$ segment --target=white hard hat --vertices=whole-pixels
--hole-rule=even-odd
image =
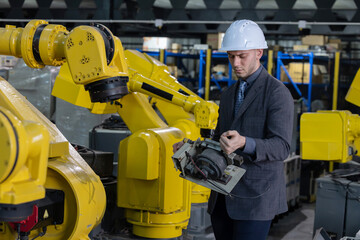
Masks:
[[[263,32],[258,25],[254,22],[250,20],[239,20],[234,22],[233,22],[227,30],[224,36],[220,50],[223,51],[236,51],[240,50],[261,49],[267,49],[268,47]]]

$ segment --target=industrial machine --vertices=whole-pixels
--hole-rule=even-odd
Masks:
[[[358,114],[353,114],[349,111],[332,110],[334,111],[319,111],[315,113],[304,113],[301,117],[300,129],[301,155],[303,159],[314,160],[321,160],[342,163],[346,163],[354,159],[355,155],[359,156],[360,140],[360,118]],[[343,239],[342,236],[354,236],[359,229],[358,218],[360,210],[358,202],[359,196],[359,186],[358,182],[360,174],[358,164],[348,165],[349,169],[338,169],[332,172],[327,176],[316,179],[317,184],[315,217],[314,224],[314,232],[322,227],[331,235],[332,239]],[[360,69],[359,69],[346,96],[346,100],[360,107]]]
[[[353,114],[348,111],[335,110],[331,111],[319,111],[315,113],[305,113],[301,115],[300,130],[301,153],[302,159],[315,160],[323,160],[344,163],[350,161],[358,151],[360,138],[360,118],[358,114]],[[359,69],[346,96],[346,100],[360,107],[360,69]]]
[[[187,111],[182,107],[160,98],[151,98],[150,101],[151,106],[155,109],[162,118],[169,126],[181,129],[185,134],[187,136],[192,139],[197,139],[202,135],[208,138],[210,133],[207,129],[197,127],[194,117],[194,115]],[[149,57],[145,54],[146,58],[137,58],[136,51],[125,51],[126,59],[129,59],[131,63],[138,63],[136,64],[131,64],[131,69],[144,74],[149,72],[149,68],[158,71],[157,69],[164,69],[166,66],[154,59]],[[210,189],[193,183],[191,187],[192,190],[191,203],[207,203],[210,193]],[[196,101],[203,101],[202,99],[186,88],[182,87],[177,90],[179,92],[192,97]],[[175,82],[173,77],[167,73],[162,75],[162,79],[164,77],[168,79],[166,82],[171,88]],[[157,72],[156,75],[160,75]],[[146,76],[150,77],[149,74]]]
[[[117,205],[125,209],[127,221],[133,224],[133,234],[149,238],[171,238],[180,236],[189,219],[191,190],[190,183],[179,177],[171,159],[172,153],[172,145],[184,138],[195,139],[199,137],[200,129],[204,129],[203,134],[216,127],[217,113],[217,105],[203,100],[180,84],[170,75],[165,65],[145,54],[130,50],[123,51],[120,39],[116,37],[104,26],[97,24],[90,26],[79,26],[68,32],[62,25],[53,25],[41,20],[32,20],[23,28],[8,26],[0,29],[0,54],[21,57],[29,67],[40,68],[46,65],[61,66],[52,91],[53,95],[78,106],[84,107],[96,114],[118,113],[133,134],[120,142],[119,151]],[[5,153],[0,156],[0,221],[7,222],[1,226],[0,239],[26,239],[44,235],[48,239],[88,239],[89,232],[101,221],[105,207],[105,192],[99,178],[67,141],[52,123],[43,116],[5,80],[0,80],[0,147]],[[182,109],[178,115],[174,114],[167,123],[162,120],[149,102],[149,96],[178,106]]]
[[[243,162],[243,158],[235,153],[227,154],[223,153],[218,142],[207,139],[203,141],[199,139],[196,141],[192,141],[188,139],[184,139],[184,145],[172,156],[176,168],[181,172],[180,176],[193,182],[211,189],[225,195],[231,195],[232,190],[238,182],[245,172],[245,169],[239,168]]]
[[[38,236],[46,236],[46,239],[87,239],[90,231],[101,222],[105,207],[105,192],[100,179],[72,147],[54,125],[35,108],[6,81],[0,77],[0,161],[1,165],[0,176],[0,221],[9,224],[1,224],[0,239],[32,239]]]

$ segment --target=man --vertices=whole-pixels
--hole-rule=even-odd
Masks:
[[[263,52],[267,45],[263,32],[255,22],[248,20],[242,20],[233,22],[227,30],[224,37],[221,50],[227,51],[230,62],[239,80],[222,94],[220,103],[218,124],[213,139],[220,142],[221,147],[225,153],[236,153],[249,156],[240,167],[246,169],[246,173],[232,191],[232,198],[212,191],[209,201],[208,210],[210,214],[213,228],[216,239],[266,240],[272,219],[276,215],[287,211],[286,191],[283,161],[289,154],[292,131],[293,117],[293,99],[289,91],[280,81],[269,75],[260,62]]]

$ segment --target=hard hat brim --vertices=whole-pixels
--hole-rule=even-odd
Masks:
[[[264,47],[260,47],[246,48],[236,48],[226,47],[222,47],[218,50],[221,51],[241,51],[245,50],[260,49],[268,49],[268,46],[262,46]]]

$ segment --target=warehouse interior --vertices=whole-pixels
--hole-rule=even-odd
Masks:
[[[360,60],[360,0],[4,0],[0,1],[0,239],[74,239],[109,240],[146,239],[215,240],[207,207],[211,189],[226,195],[232,192],[227,187],[244,174],[239,172],[217,190],[210,180],[204,181],[191,177],[179,154],[173,153],[173,144],[184,139],[192,154],[207,147],[221,152],[220,146],[209,139],[216,126],[221,94],[238,80],[225,51],[219,51],[226,30],[234,20],[247,19],[256,22],[264,33],[268,46],[260,60],[265,69],[287,87],[294,100],[294,123],[289,157],[283,161],[288,211],[274,217],[267,240],[360,240]],[[193,159],[186,151],[184,159]]]

